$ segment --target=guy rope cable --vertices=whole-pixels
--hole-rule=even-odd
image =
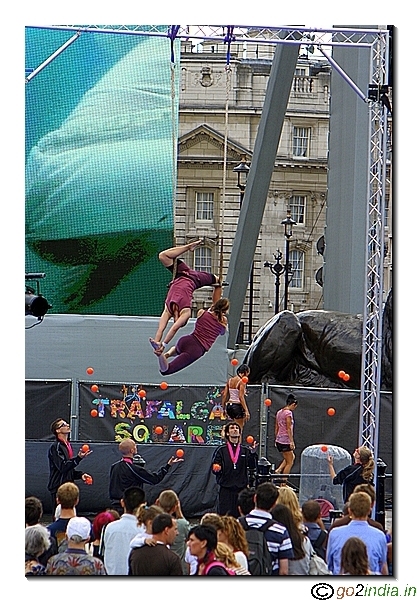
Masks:
[[[220,246],[219,269],[219,280],[221,284],[223,279],[224,247],[224,215],[225,207],[226,185],[227,163],[228,132],[229,102],[231,82],[230,51],[231,42],[235,39],[233,35],[234,26],[227,26],[227,34],[224,39],[225,43],[227,43],[226,64],[225,70],[226,74],[226,91],[225,114],[225,131],[224,144],[223,167],[222,201],[221,206],[221,227]]]

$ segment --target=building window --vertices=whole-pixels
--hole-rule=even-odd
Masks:
[[[296,157],[308,157],[309,151],[310,128],[304,127],[293,127],[293,155]]]
[[[198,246],[194,251],[194,269],[197,271],[206,271],[210,273],[212,272],[212,250],[205,246]]]
[[[304,253],[299,250],[292,250],[289,254],[289,262],[291,265],[292,277],[288,287],[295,288],[303,288],[304,270]]]
[[[305,196],[293,195],[290,200],[289,207],[291,211],[291,216],[294,221],[298,224],[305,224],[305,218],[306,198]]]
[[[196,192],[196,221],[213,221],[214,203],[214,192]]]
[[[305,67],[296,67],[295,72],[295,76],[298,76],[303,77],[307,75],[307,68]]]
[[[389,216],[390,212],[389,208],[390,206],[390,201],[389,194],[386,194],[385,199],[384,219],[384,227],[387,228],[389,227]]]

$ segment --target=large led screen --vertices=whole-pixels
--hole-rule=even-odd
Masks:
[[[26,58],[26,140],[26,273],[45,273],[39,289],[53,307],[48,312],[61,313],[104,314],[158,316],[162,310],[170,275],[158,261],[158,252],[173,245],[173,190],[175,186],[175,133],[178,116],[177,70],[171,68],[171,42],[165,37],[94,32],[82,32],[79,36],[72,31],[27,27],[25,40]]]

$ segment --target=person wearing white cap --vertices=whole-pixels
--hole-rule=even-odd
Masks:
[[[87,553],[85,549],[85,544],[90,540],[91,526],[90,522],[87,518],[75,516],[69,520],[66,531],[66,535],[68,542],[68,547],[65,552],[60,553],[53,556],[48,560],[46,571],[46,575],[106,575],[106,571],[103,562],[99,559]]]

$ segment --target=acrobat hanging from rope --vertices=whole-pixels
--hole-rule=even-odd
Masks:
[[[193,363],[204,355],[209,350],[216,340],[219,335],[224,335],[227,329],[227,319],[226,315],[229,309],[230,304],[228,299],[221,297],[222,290],[219,284],[213,291],[212,304],[208,310],[201,309],[198,311],[194,329],[192,333],[188,335],[181,336],[176,344],[166,353],[150,338],[150,342],[159,361],[159,369],[162,375],[167,375],[175,373],[183,369]],[[169,363],[171,357],[176,357]]]
[[[191,309],[194,290],[207,286],[212,286],[221,291],[221,287],[227,285],[226,283],[221,284],[219,277],[209,272],[192,270],[180,256],[187,251],[193,252],[204,241],[200,239],[188,244],[167,249],[159,253],[159,259],[164,266],[173,273],[173,278],[169,285],[169,290],[165,302],[165,307],[159,320],[158,329],[154,338],[149,339],[156,355],[161,354],[180,328],[185,326],[191,316]],[[174,322],[162,340],[166,327],[172,317]]]

